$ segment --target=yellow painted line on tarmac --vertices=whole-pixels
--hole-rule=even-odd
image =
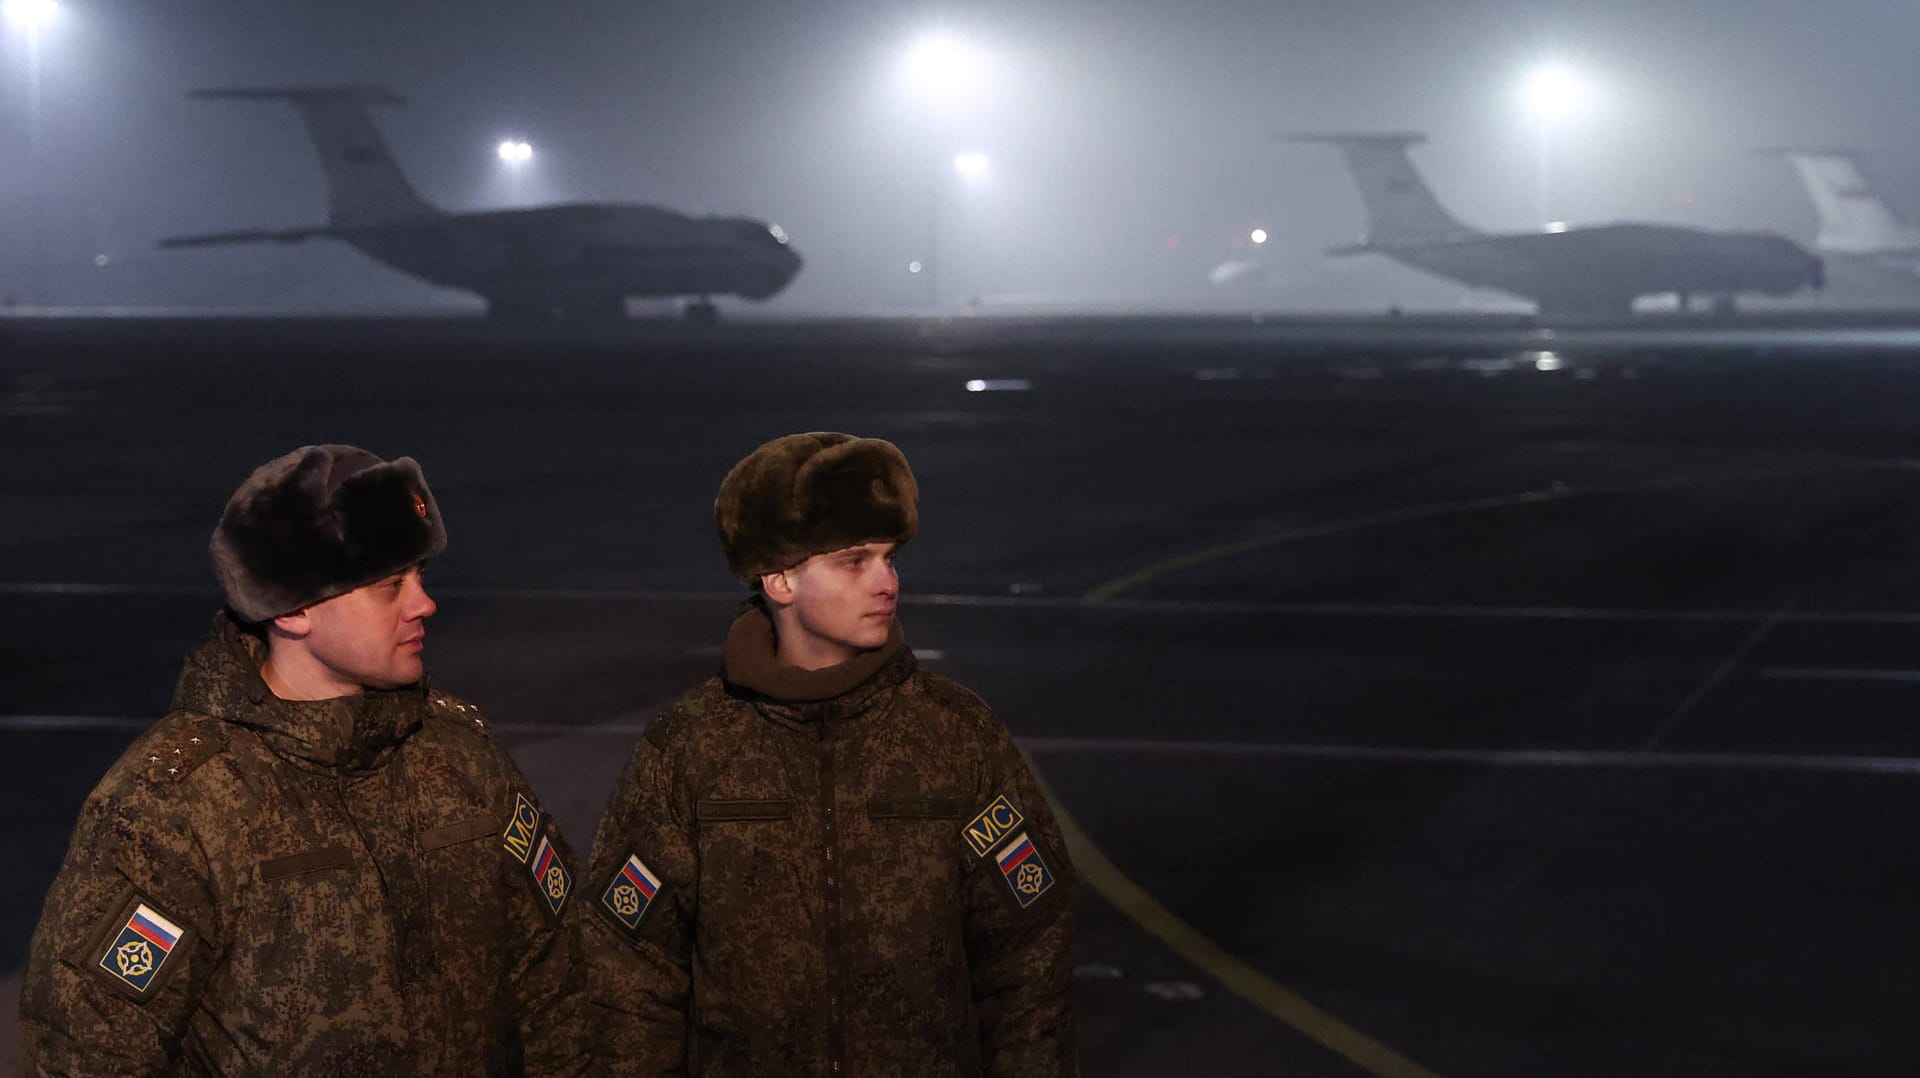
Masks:
[[[1439,1078],[1432,1071],[1334,1017],[1232,955],[1169,910],[1124,873],[1093,842],[1068,811],[1029,758],[1029,766],[1055,814],[1077,876],[1137,924],[1236,995],[1377,1078]]]
[[[1154,579],[1178,571],[1296,541],[1348,533],[1374,527],[1581,497],[1675,489],[1713,484],[1790,477],[1845,469],[1881,467],[1878,462],[1840,462],[1753,470],[1722,475],[1680,476],[1641,483],[1581,488],[1565,486],[1401,508],[1256,536],[1163,559],[1095,586],[1082,596],[1082,604],[1098,606]]]

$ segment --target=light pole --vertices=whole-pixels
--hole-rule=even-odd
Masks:
[[[1588,103],[1589,93],[1586,83],[1571,69],[1562,64],[1550,63],[1533,69],[1527,76],[1523,88],[1525,101],[1538,126],[1537,212],[1543,225],[1553,220],[1550,207],[1553,137],[1556,127]]]
[[[939,245],[940,207],[944,189],[953,181],[939,155],[952,140],[954,112],[981,96],[987,64],[981,51],[962,39],[946,33],[932,33],[919,38],[904,56],[904,74],[917,103],[930,115],[934,129],[928,137],[930,174],[926,196],[926,224],[925,255],[909,264],[909,272],[924,275],[926,303],[930,309],[938,309],[940,265]],[[977,153],[967,153],[953,159],[952,166],[963,178],[977,178],[987,170],[987,158]]]
[[[952,167],[960,183],[970,187],[983,183],[991,169],[991,162],[985,154],[977,151],[969,151],[955,155],[952,161]],[[955,266],[959,266],[959,259],[954,257]],[[930,294],[930,302],[938,297]],[[951,280],[957,274],[949,274]],[[929,277],[930,286],[933,279]],[[930,233],[930,244],[933,238]]]
[[[500,142],[496,148],[496,155],[505,174],[504,179],[508,204],[516,207],[525,204],[523,179],[535,155],[531,144],[524,139],[510,138]]]
[[[30,300],[37,305],[43,302],[44,253],[43,249],[44,181],[42,162],[43,125],[42,120],[40,68],[40,31],[60,14],[59,0],[5,0],[0,6],[0,14],[10,26],[24,33],[27,54],[29,154],[30,262]]]

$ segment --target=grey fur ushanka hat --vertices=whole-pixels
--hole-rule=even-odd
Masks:
[[[407,456],[388,462],[363,449],[346,445],[305,446],[257,468],[231,497],[210,542],[210,551],[231,608],[242,621],[260,623],[374,582],[445,550],[446,535],[438,507],[417,463]]]
[[[831,432],[792,434],[766,443],[735,465],[722,482],[715,504],[716,527],[731,570],[744,581],[796,566],[814,555],[872,541],[909,542],[917,531],[917,483],[903,453],[888,441]]]

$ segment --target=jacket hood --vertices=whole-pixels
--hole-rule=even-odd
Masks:
[[[254,730],[277,755],[318,768],[362,772],[379,768],[423,724],[429,704],[427,680],[392,690],[371,690],[350,696],[314,701],[287,701],[273,695],[259,672],[267,651],[264,639],[243,629],[227,611],[220,612],[204,642],[188,656],[174,693],[173,709],[201,713]]]
[[[764,599],[756,597],[742,604],[730,628],[723,650],[723,678],[729,691],[793,721],[812,722],[827,718],[851,717],[867,709],[876,699],[912,674],[917,665],[898,618],[894,619],[885,645],[857,655],[847,662],[818,670],[805,670],[778,662],[775,627]]]

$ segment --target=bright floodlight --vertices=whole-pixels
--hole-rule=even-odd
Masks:
[[[1256,245],[1262,245],[1266,243],[1269,237],[1267,231],[1263,229],[1257,228],[1251,232],[1250,237],[1252,243]]]
[[[947,34],[931,34],[918,40],[907,55],[907,66],[910,77],[919,88],[930,94],[942,97],[953,96],[978,83],[982,65],[979,52],[964,42]]]
[[[1544,122],[1556,121],[1582,108],[1590,98],[1589,89],[1585,82],[1569,68],[1555,63],[1537,68],[1527,76],[1524,90],[1528,107]]]
[[[504,162],[515,165],[521,164],[530,160],[533,154],[531,145],[525,141],[515,140],[501,141],[497,149],[498,156]]]
[[[57,0],[5,0],[4,4],[0,4],[0,8],[8,22],[22,26],[31,31],[35,30],[58,15],[61,8]]]
[[[983,154],[975,152],[958,154],[954,159],[954,167],[961,175],[970,179],[976,179],[985,175],[990,167],[989,159]]]

